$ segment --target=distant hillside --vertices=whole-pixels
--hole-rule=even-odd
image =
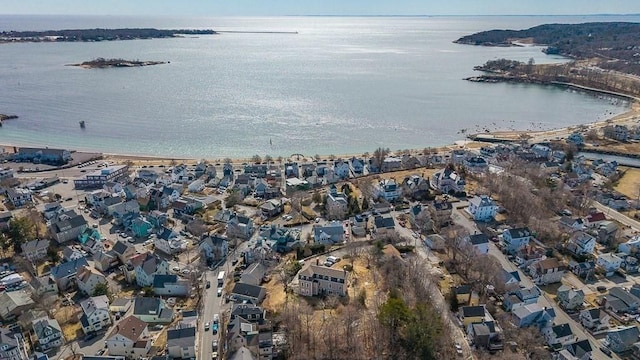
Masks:
[[[130,40],[137,39],[166,38],[179,36],[179,34],[188,35],[202,35],[215,34],[215,30],[175,30],[165,29],[143,28],[102,29],[97,28],[95,29],[50,30],[46,31],[8,31],[0,32],[0,42],[32,42],[49,41],[70,42],[93,41]]]
[[[462,37],[454,42],[456,43],[473,45],[496,46],[513,46],[513,42],[522,39],[530,39],[535,44],[548,46],[544,51],[551,54],[559,54],[576,59],[599,58],[610,60],[618,60],[620,64],[611,64],[608,68],[624,71],[624,66],[640,67],[640,23],[620,22],[599,22],[595,23],[569,24],[549,24],[537,26],[526,30],[490,30]]]

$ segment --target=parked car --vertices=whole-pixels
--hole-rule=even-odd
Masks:
[[[204,326],[204,330],[207,331],[208,331],[210,327],[210,323],[208,322],[206,322]]]
[[[220,297],[222,296],[222,288],[218,288],[217,291],[217,296]]]
[[[210,288],[211,286],[211,285],[210,281],[207,281],[206,284],[206,288]]]
[[[454,346],[457,354],[459,355],[457,356],[461,356],[463,355],[462,348],[460,344],[456,343]]]
[[[596,288],[598,292],[605,292],[607,290],[606,286],[600,285],[601,286],[597,286],[597,288]]]

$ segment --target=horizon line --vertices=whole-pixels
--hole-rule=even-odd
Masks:
[[[231,17],[520,17],[543,16],[552,17],[575,16],[638,16],[640,13],[599,13],[577,14],[285,14],[241,15],[237,14],[233,15],[209,15],[205,16],[201,15],[171,15],[167,14],[163,15],[159,14],[153,15],[121,14],[60,14],[40,13],[24,14],[26,13],[6,14],[0,13],[0,16],[80,16],[111,17],[152,17],[187,18]]]

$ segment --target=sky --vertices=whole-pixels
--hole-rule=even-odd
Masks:
[[[144,16],[266,16],[289,15],[567,15],[598,14],[640,14],[640,0],[634,0],[175,0],[171,1],[167,0],[0,0],[0,14],[127,15]]]

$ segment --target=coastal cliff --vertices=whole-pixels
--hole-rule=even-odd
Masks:
[[[166,62],[160,61],[145,61],[117,59],[110,59],[98,58],[96,59],[76,64],[70,64],[67,66],[76,66],[88,69],[97,68],[119,68],[138,67],[156,65],[162,64],[166,64]]]

